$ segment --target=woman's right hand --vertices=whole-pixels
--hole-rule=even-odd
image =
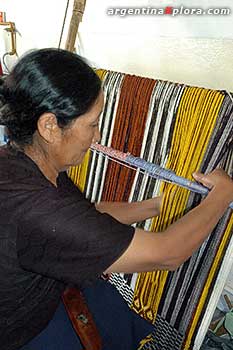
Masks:
[[[216,191],[220,193],[229,200],[229,203],[233,201],[233,181],[231,178],[223,169],[218,168],[208,174],[204,174],[197,172],[193,173],[193,175],[194,179],[210,189],[211,189],[211,192]]]

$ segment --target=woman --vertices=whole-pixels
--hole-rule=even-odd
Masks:
[[[1,86],[1,97],[2,103],[0,122],[7,127],[10,141],[7,146],[0,148],[0,226],[0,285],[0,336],[2,349],[18,349],[42,332],[56,313],[62,293],[67,285],[72,284],[82,287],[94,282],[102,273],[119,272],[151,271],[157,269],[174,270],[194,252],[213,229],[233,198],[233,182],[223,171],[217,170],[208,175],[194,174],[195,179],[211,188],[209,195],[194,209],[163,232],[154,234],[127,225],[159,214],[160,197],[138,203],[101,203],[95,206],[89,203],[67,177],[66,170],[71,166],[80,164],[91,143],[99,141],[100,137],[98,123],[104,101],[100,80],[90,67],[76,55],[62,50],[52,49],[44,49],[32,52],[22,58]],[[69,348],[64,344],[64,349]]]

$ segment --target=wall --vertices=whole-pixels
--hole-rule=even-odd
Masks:
[[[182,4],[187,7],[198,7],[205,8],[219,6],[219,0],[186,0],[182,1],[170,0],[120,0],[103,0],[96,2],[96,0],[87,0],[86,10],[83,21],[80,27],[81,51],[96,65],[106,68],[138,74],[150,77],[182,82],[193,85],[214,88],[227,89],[233,91],[233,77],[231,73],[233,52],[233,28],[231,24],[233,15],[227,16],[189,16],[181,15],[173,17],[168,15],[160,16],[107,16],[108,7],[124,6],[152,8],[153,7],[160,8],[170,5],[178,7]],[[58,46],[67,0],[34,1],[22,0],[1,0],[1,10],[6,11],[8,20],[15,21],[17,28],[21,35],[17,34],[17,48],[19,55],[30,49],[43,47]],[[9,35],[0,26],[0,36],[6,42],[0,41],[0,55],[9,47]],[[62,44],[64,46],[69,21],[72,8],[72,0],[70,0],[70,4]],[[221,7],[231,7],[232,0],[225,0],[221,2]],[[7,62],[10,67],[16,62],[16,57],[8,57]]]
[[[232,0],[188,0],[179,1],[173,0],[117,0],[87,0],[86,10],[80,29],[80,41],[77,45],[78,50],[97,66],[109,69],[122,71],[150,77],[186,83],[193,85],[233,91],[233,28],[232,23],[233,15],[225,16],[178,16],[174,17],[170,15],[156,16],[109,16],[105,13],[109,7],[151,7],[179,6],[208,8],[213,7],[230,7],[233,13]],[[0,11],[6,11],[7,20],[15,22],[20,35],[17,34],[17,48],[19,55],[30,49],[45,47],[58,46],[67,0],[42,0],[38,1],[20,0],[1,0]],[[0,57],[9,47],[9,35],[0,27]],[[62,42],[62,47],[64,47],[65,40],[72,9],[72,1],[70,1],[66,25]],[[16,62],[16,57],[8,57],[7,63],[10,68]],[[230,284],[233,290],[233,280]]]
[[[57,47],[59,42],[60,36],[67,0],[42,0],[38,1],[20,0],[1,0],[0,5],[0,11],[6,11],[6,20],[15,22],[18,31],[17,36],[17,49],[19,56],[23,54],[26,51],[37,48],[48,47]],[[10,47],[10,36],[6,32],[3,27],[0,26],[0,56],[2,56],[5,51],[9,51]],[[7,56],[6,63],[10,67],[16,62],[17,58],[16,56]],[[67,23],[64,39],[66,38],[67,30],[69,23]],[[72,10],[72,6],[70,6],[68,17]]]
[[[170,1],[136,1],[113,1],[102,0],[96,7],[95,0],[88,0],[84,19],[80,30],[83,53],[99,66],[110,69],[139,74],[150,77],[181,82],[198,86],[233,90],[233,74],[229,74],[232,70],[233,38],[232,16],[178,16],[174,17],[166,15],[162,16],[106,16],[107,8],[115,6],[132,6],[159,7],[171,4],[179,7],[182,3],[192,7],[200,7],[205,8],[219,6],[219,1]],[[231,0],[223,1],[225,7],[230,6]]]

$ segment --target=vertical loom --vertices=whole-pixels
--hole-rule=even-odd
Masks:
[[[106,99],[103,114],[100,120],[101,144],[124,153],[127,151],[139,158],[175,172],[179,176],[191,181],[193,171],[210,172],[219,165],[230,173],[233,165],[232,137],[233,131],[233,105],[229,96],[222,91],[191,87],[181,84],[138,77],[116,72],[97,71],[102,80]],[[144,340],[140,349],[171,350],[198,350],[205,334],[223,288],[227,274],[230,270],[233,244],[232,236],[233,217],[229,209],[199,250],[175,272],[159,271],[129,275],[130,274],[112,274],[110,280],[120,292],[132,309],[154,324],[154,331],[150,340]],[[95,152],[88,152],[82,165],[71,169],[69,174],[72,179],[84,192],[91,201],[135,201],[144,199],[163,192],[164,198],[160,216],[139,224],[142,228],[153,231],[163,230],[188,210],[197,205],[200,200],[199,196],[173,184],[157,181],[147,174],[124,167]]]

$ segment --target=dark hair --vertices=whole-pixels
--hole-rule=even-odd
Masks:
[[[66,127],[75,119],[89,110],[96,100],[100,92],[101,86],[101,82],[99,78],[92,68],[79,56],[73,53],[60,49],[55,49],[51,48],[32,51],[21,58],[12,71],[0,84],[0,124],[5,125],[8,130],[8,135],[10,139],[22,146],[32,143],[32,137],[37,128],[37,122],[39,118],[43,113],[48,112],[55,114],[59,127]]]

